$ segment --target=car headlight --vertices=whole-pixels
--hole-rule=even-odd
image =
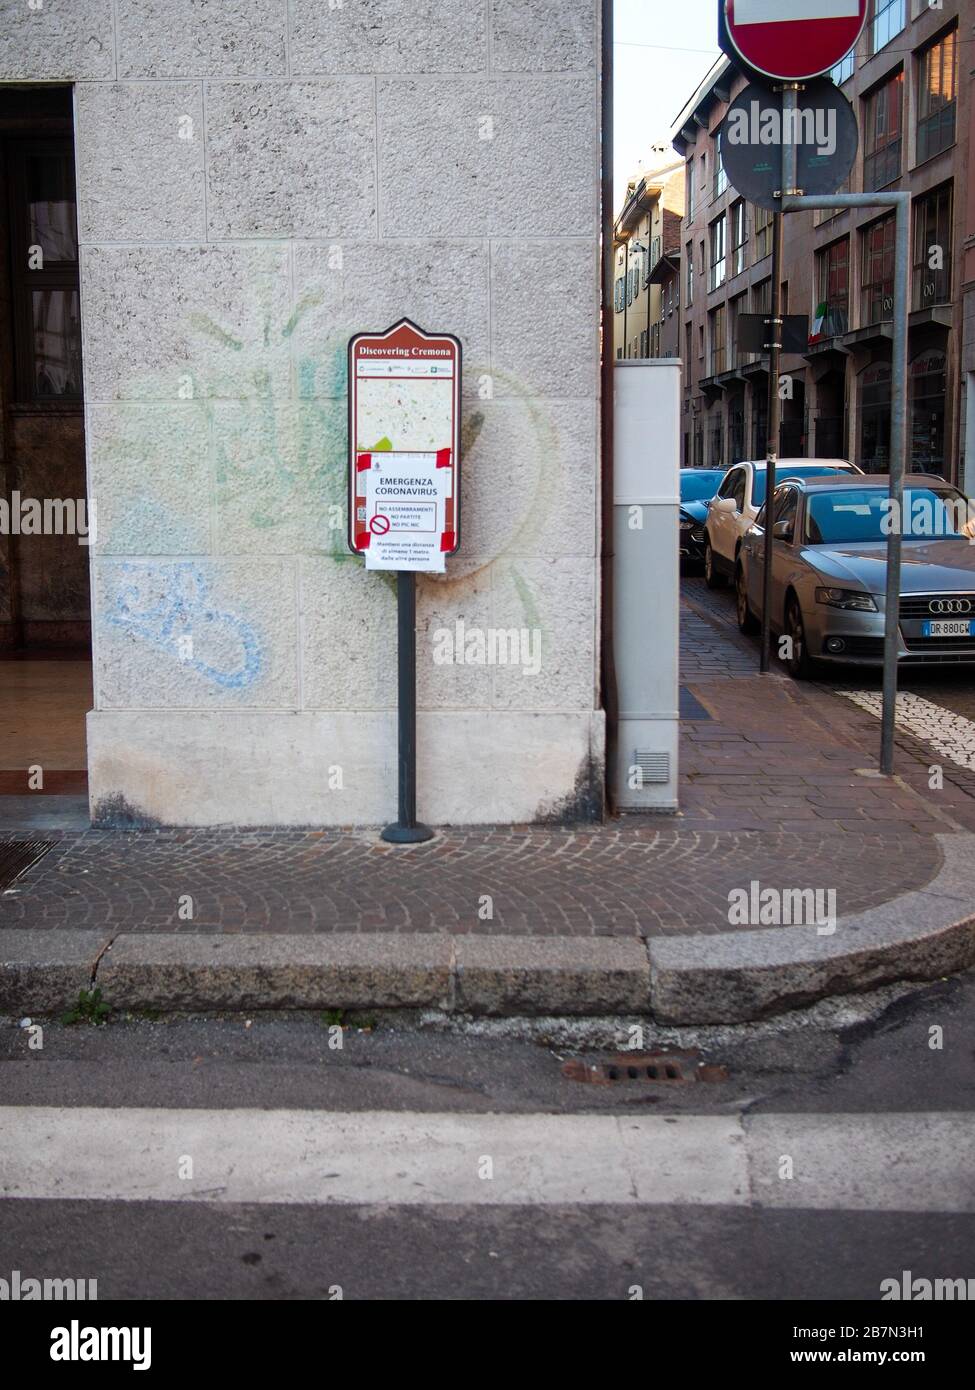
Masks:
[[[679,525],[681,531],[687,531],[692,530],[695,524],[692,520],[681,518]]]
[[[868,593],[861,591],[842,588],[828,587],[817,587],[815,592],[816,602],[844,610],[877,611],[877,606],[872,596]]]

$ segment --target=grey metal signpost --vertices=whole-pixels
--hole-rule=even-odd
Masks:
[[[782,200],[783,212],[841,208],[892,207],[896,212],[894,282],[891,367],[891,445],[889,475],[892,525],[887,538],[884,657],[880,771],[889,775],[893,773],[898,669],[899,619],[903,510],[903,490],[907,451],[907,366],[908,282],[910,255],[910,192],[817,196],[785,195]]]
[[[887,207],[895,209],[896,219],[891,376],[891,450],[889,474],[892,525],[887,538],[884,653],[880,772],[893,773],[896,709],[904,479],[907,449],[907,334],[911,196],[908,192],[847,194],[817,192],[809,195],[797,183],[796,113],[805,84],[787,81],[775,90],[781,91],[781,176],[779,187],[768,193],[769,164],[744,160],[742,178],[745,188],[736,186],[733,166],[742,164],[740,151],[722,135],[722,153],[729,179],[741,194],[774,209],[771,301],[765,345],[769,353],[768,424],[762,627],[760,670],[767,673],[770,664],[773,531],[772,499],[775,487],[780,421],[779,366],[782,341],[781,266],[784,215],[791,212],[852,208]],[[835,145],[841,151],[832,171],[834,186],[841,185],[853,161],[848,142]],[[828,176],[819,165],[818,178]]]
[[[785,138],[787,127],[790,135],[794,132],[791,113],[795,112],[800,84],[788,83],[783,87],[781,102],[782,119],[780,128],[783,134],[780,189],[777,194],[778,206],[773,216],[772,282],[768,341],[769,358],[766,459],[765,524],[763,550],[763,597],[760,666],[761,673],[767,673],[770,667],[772,586],[772,563],[774,547],[774,521],[773,500],[776,483],[776,469],[781,422],[781,399],[779,389],[779,373],[782,338],[781,272],[784,229],[781,201],[783,193],[795,194],[796,149],[793,140]]]

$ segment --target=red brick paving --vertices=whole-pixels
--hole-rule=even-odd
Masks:
[[[758,878],[763,886],[835,888],[839,914],[872,906],[934,876],[941,860],[932,837],[901,833],[884,824],[873,833],[841,834],[815,820],[796,832],[702,831],[681,829],[672,819],[638,817],[596,828],[558,830],[531,828],[444,833],[435,843],[403,849],[377,844],[374,833],[275,832],[242,834],[193,831],[91,832],[67,837],[3,899],[4,926],[183,931],[402,931],[552,935],[647,935],[728,930],[728,892]],[[193,918],[180,917],[180,899],[192,898]],[[481,918],[488,897],[492,917]]]
[[[819,829],[844,834],[856,829],[875,831],[888,827],[923,835],[975,827],[975,799],[953,784],[948,793],[930,791],[927,784],[930,756],[917,741],[899,740],[896,779],[876,777],[880,735],[879,721],[825,684],[794,682],[778,666],[766,676],[757,675],[758,644],[737,634],[728,597],[690,585],[684,606],[695,624],[707,624],[715,639],[751,663],[752,676],[708,676],[683,659],[689,642],[682,642],[682,680],[712,715],[712,722],[684,723],[681,756],[681,817],[684,827],[738,829],[787,828],[801,832],[804,822],[817,821]]]
[[[552,935],[652,935],[728,931],[728,892],[758,879],[762,886],[836,889],[838,914],[856,912],[928,883],[941,865],[935,833],[975,828],[975,798],[953,782],[940,794],[927,789],[928,750],[902,743],[896,780],[876,778],[879,722],[827,687],[754,674],[758,650],[729,624],[729,598],[693,588],[682,635],[682,681],[712,717],[683,723],[680,816],[627,816],[597,827],[448,830],[426,845],[398,849],[378,841],[375,832],[206,832],[193,830],[65,833],[54,850],[0,899],[2,925],[185,931],[402,931]],[[193,901],[192,918],[179,915],[183,894]]]

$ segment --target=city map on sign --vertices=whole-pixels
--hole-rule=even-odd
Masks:
[[[450,335],[428,335],[405,319],[380,335],[357,335],[350,343],[350,548],[364,555],[367,569],[444,572],[446,556],[457,549],[459,514],[457,478],[459,441],[460,344]]]

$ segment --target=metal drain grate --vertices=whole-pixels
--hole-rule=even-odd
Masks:
[[[662,1084],[685,1084],[695,1082],[714,1082],[727,1080],[727,1069],[724,1065],[699,1062],[697,1052],[679,1053],[665,1053],[646,1054],[624,1053],[599,1062],[588,1062],[583,1059],[573,1059],[563,1063],[562,1072],[567,1079],[603,1085],[625,1083]]]
[[[30,840],[0,840],[0,891],[7,889],[29,868],[39,861],[54,845],[55,841],[34,839]]]

